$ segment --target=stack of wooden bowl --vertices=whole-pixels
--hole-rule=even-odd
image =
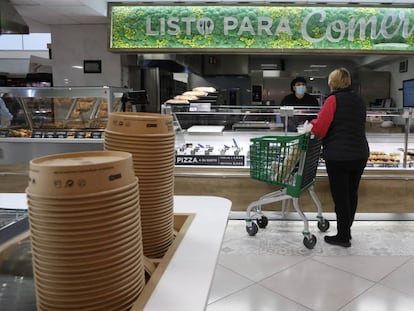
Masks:
[[[175,145],[175,135],[172,116],[168,115],[149,113],[120,113],[110,113],[105,133],[105,150],[111,150],[124,151],[132,154],[134,171],[139,180],[142,232],[144,255],[150,258],[160,258],[164,256],[173,241],[173,212]]]
[[[30,164],[30,182],[26,190],[28,201],[34,277],[38,310],[125,310],[131,307],[140,294],[145,285],[144,259],[142,241],[138,181],[133,172],[132,155],[126,152],[98,151],[61,154],[34,159]]]

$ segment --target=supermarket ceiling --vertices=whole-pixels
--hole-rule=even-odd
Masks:
[[[188,1],[184,0],[172,1],[143,0],[145,1],[129,0],[118,1],[96,0],[9,0],[16,10],[23,18],[29,26],[31,32],[49,32],[49,25],[64,24],[104,24],[108,22],[107,17],[107,2],[140,3],[182,3],[195,4],[199,3],[220,4],[226,3],[261,4],[286,4],[286,3],[298,5],[320,5],[324,4],[343,5],[359,5],[363,6],[372,5],[376,5],[405,6],[414,7],[413,0],[316,0],[253,0],[247,1],[239,0],[235,1],[229,0],[209,0],[211,1],[197,0]]]

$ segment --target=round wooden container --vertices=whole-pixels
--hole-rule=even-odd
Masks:
[[[132,164],[132,156],[129,152],[115,151],[97,151],[93,152],[80,152],[59,154],[37,158],[30,161],[29,184],[26,191],[29,195],[37,196],[53,197],[60,196],[73,196],[80,197],[103,192],[129,185],[135,182],[135,173],[131,170]]]
[[[154,113],[121,112],[114,112],[109,114],[108,120],[106,128],[106,132],[111,133],[125,135],[131,135],[135,136],[157,134],[157,135],[164,134],[174,134],[173,119],[171,115],[158,114]]]

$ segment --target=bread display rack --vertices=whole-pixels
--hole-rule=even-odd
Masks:
[[[121,110],[122,104],[122,94],[130,90],[124,88],[102,87],[0,87],[0,94],[12,114],[13,118],[8,126],[0,128],[0,164],[13,165],[27,165],[32,158],[63,152],[103,150],[103,132],[106,125],[109,112]]]
[[[39,137],[39,131],[49,130],[48,136],[52,138],[54,130],[76,131],[89,129],[102,130],[105,128],[108,115],[108,112],[117,111],[121,109],[121,100],[123,92],[128,91],[128,89],[105,87],[53,87],[49,88],[35,87],[2,87],[0,92],[13,116],[9,126],[1,128],[1,137],[34,137]]]

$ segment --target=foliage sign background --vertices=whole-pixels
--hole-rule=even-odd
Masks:
[[[170,51],[178,52],[188,50],[201,52],[205,50],[223,52],[230,50],[246,49],[250,51],[274,49],[324,49],[333,50],[346,49],[370,51],[384,50],[407,51],[414,51],[414,8],[332,7],[292,7],[270,6],[167,6],[123,5],[111,4],[109,8],[110,24],[110,50]]]

